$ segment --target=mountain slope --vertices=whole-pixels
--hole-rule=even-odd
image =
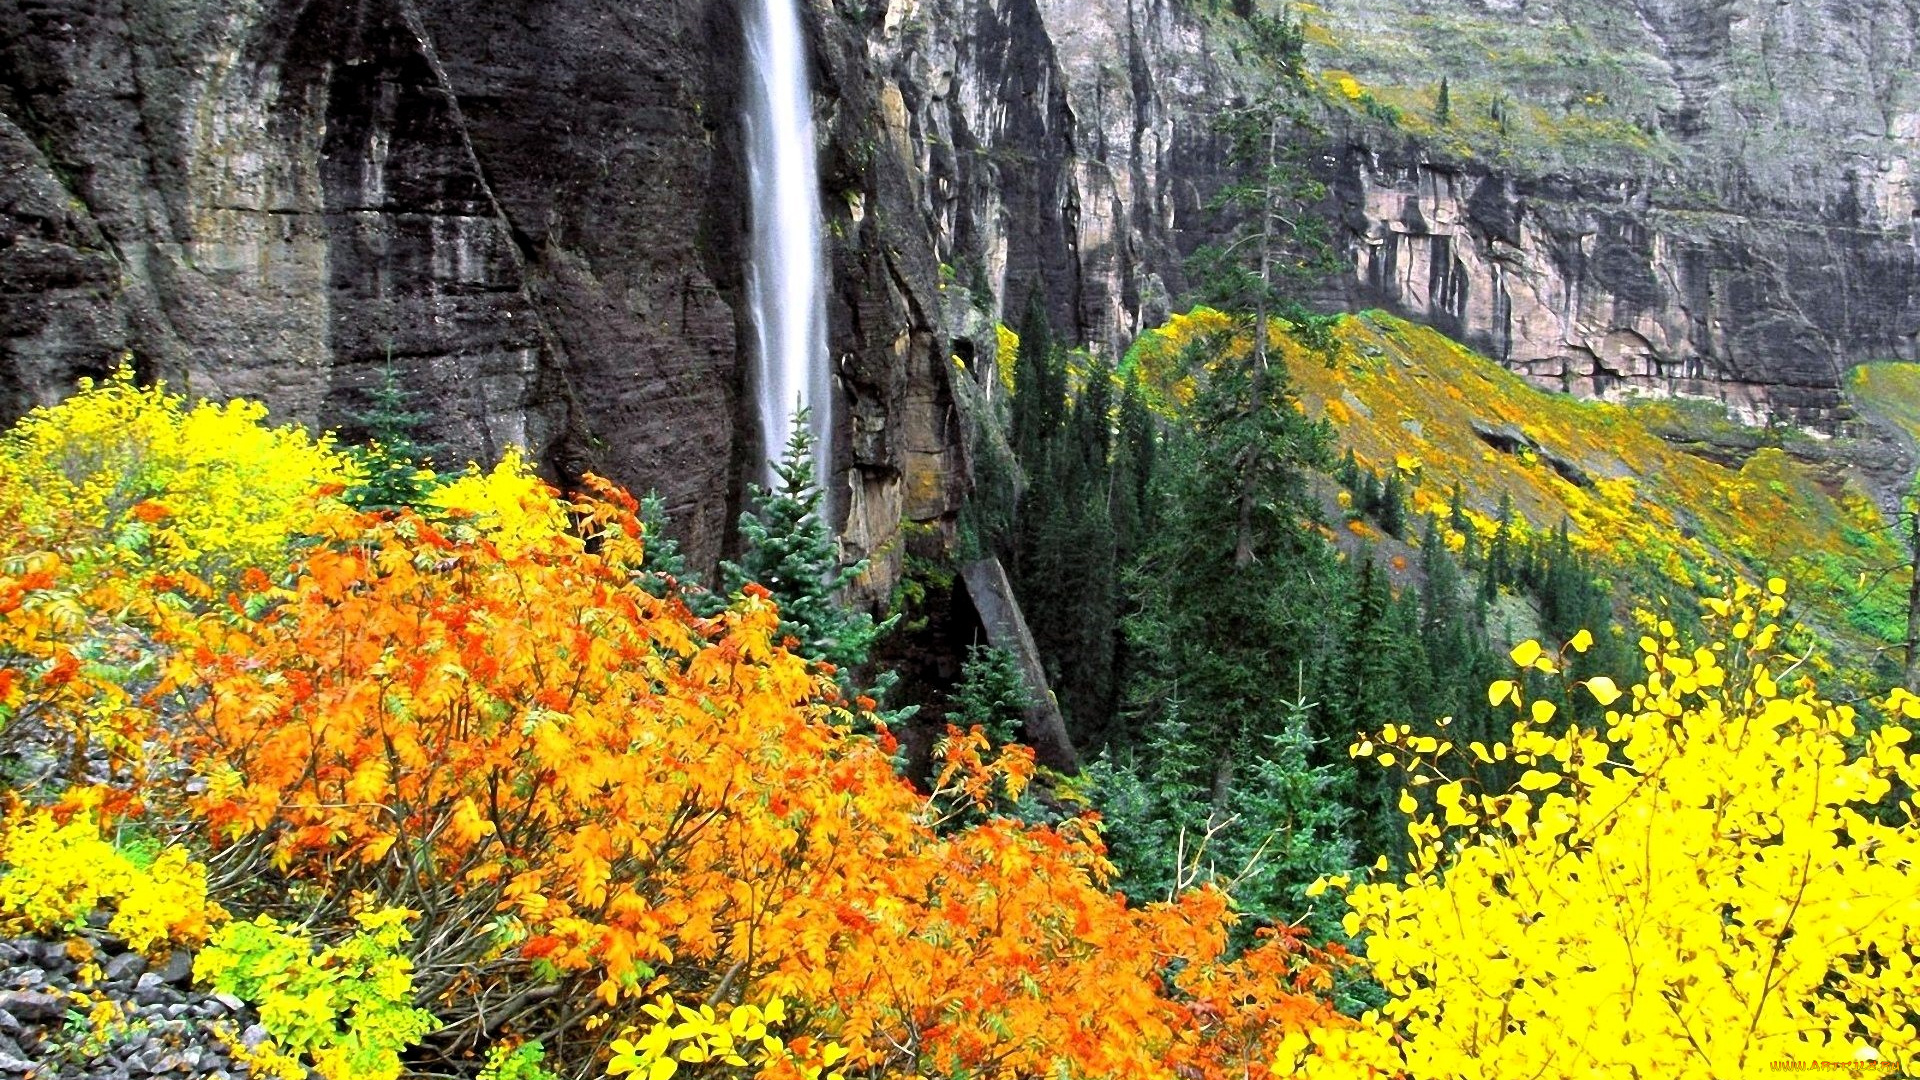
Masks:
[[[1380,312],[1342,317],[1334,331],[1339,347],[1329,361],[1282,333],[1276,336],[1305,409],[1332,422],[1340,444],[1377,472],[1397,471],[1407,484],[1412,511],[1446,518],[1454,485],[1460,487],[1465,515],[1484,536],[1492,536],[1503,501],[1509,501],[1523,532],[1568,527],[1574,545],[1618,569],[1629,589],[1640,596],[1710,588],[1732,576],[1755,580],[1786,577],[1813,633],[1842,646],[1830,651],[1856,666],[1870,666],[1875,650],[1896,640],[1904,618],[1905,571],[1887,572],[1902,556],[1868,491],[1836,461],[1832,445],[1789,429],[1743,428],[1710,403],[1672,401],[1588,402],[1543,390],[1434,330]],[[1200,308],[1149,334],[1132,358],[1152,375],[1160,361],[1185,344],[1230,325],[1226,316]]]

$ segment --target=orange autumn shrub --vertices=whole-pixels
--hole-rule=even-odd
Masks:
[[[641,1008],[664,992],[682,1001],[787,1002],[803,1028],[847,1047],[846,1073],[870,1075],[1261,1077],[1285,1033],[1338,1021],[1321,999],[1327,959],[1282,934],[1243,961],[1226,961],[1228,902],[1213,890],[1140,909],[1102,887],[1111,869],[1088,821],[1055,830],[995,819],[965,830],[940,826],[945,810],[898,779],[880,742],[851,733],[830,677],[772,643],[779,615],[757,588],[711,621],[642,589],[640,531],[631,498],[600,483],[568,506],[577,530],[517,536],[510,547],[465,521],[330,515],[287,588],[252,574],[235,604],[176,626],[166,688],[193,709],[180,747],[205,778],[191,805],[216,839],[210,864],[230,882],[288,876],[316,920],[340,922],[349,903],[380,902],[421,912],[410,947],[419,999],[446,1024],[436,1038],[447,1052],[514,1033],[543,1040],[556,1068],[596,1075],[620,1033],[645,1024]],[[1020,783],[1031,768],[1024,751],[986,762],[971,732],[950,737],[946,788],[985,807],[995,784]]]

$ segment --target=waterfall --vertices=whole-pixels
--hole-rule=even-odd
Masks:
[[[745,127],[752,214],[751,260],[748,269],[748,296],[757,345],[753,375],[761,430],[769,462],[765,473],[771,483],[771,464],[784,450],[797,409],[809,407],[814,445],[814,476],[822,491],[827,491],[827,465],[831,452],[831,386],[826,342],[822,218],[805,44],[796,0],[745,0],[745,32],[750,67]]]

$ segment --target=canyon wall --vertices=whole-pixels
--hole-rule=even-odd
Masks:
[[[747,218],[739,145],[740,15],[729,0],[658,0],[597,8],[560,0],[127,0],[0,0],[0,410],[7,418],[129,358],[141,373],[199,395],[264,397],[280,415],[356,434],[353,416],[389,367],[433,416],[423,436],[455,463],[522,443],[558,479],[590,470],[663,494],[697,564],[720,557],[757,439],[747,415],[742,240]],[[1381,305],[1430,321],[1549,383],[1582,392],[1683,392],[1724,399],[1750,417],[1832,427],[1846,422],[1835,388],[1850,363],[1916,354],[1913,64],[1919,0],[1842,5],[1805,0],[1635,0],[1654,153],[1644,159],[1503,163],[1328,105],[1319,160],[1352,273],[1326,285],[1326,304]],[[882,553],[875,594],[898,574],[902,523],[946,526],[967,483],[964,401],[949,381],[990,354],[991,326],[1039,298],[1062,334],[1115,353],[1180,302],[1183,257],[1218,228],[1209,202],[1230,173],[1211,117],[1241,93],[1233,14],[1185,0],[810,0],[807,6],[834,285],[829,314],[838,399],[834,501],[855,551]],[[1486,0],[1465,7],[1505,20],[1580,19],[1580,6]],[[1755,83],[1776,78],[1771,98],[1721,92]]]
[[[1721,400],[1743,421],[1757,426],[1776,421],[1825,432],[1842,430],[1851,418],[1839,394],[1842,375],[1856,362],[1916,358],[1915,334],[1920,331],[1920,280],[1913,232],[1810,212],[1779,216],[1662,208],[1630,181],[1586,183],[1568,177],[1524,180],[1362,146],[1348,146],[1338,189],[1354,241],[1353,297],[1425,321],[1548,386],[1586,396],[1681,395]]]
[[[1314,157],[1332,192],[1324,210],[1353,271],[1316,297],[1324,307],[1382,306],[1440,327],[1550,386],[1588,395],[1679,394],[1722,400],[1743,419],[1838,431],[1849,420],[1837,387],[1853,363],[1920,356],[1919,190],[1911,167],[1920,150],[1920,1],[1897,0],[1841,5],[1812,0],[1635,0],[1626,11],[1556,0],[1466,0],[1461,4],[1337,1],[1311,8],[1309,63],[1324,98]],[[895,0],[868,6],[874,65],[899,91],[906,116],[893,124],[921,182],[935,247],[957,281],[1011,322],[1037,289],[1058,326],[1096,347],[1121,351],[1142,326],[1157,323],[1185,289],[1182,257],[1218,234],[1209,202],[1231,174],[1212,124],[1222,105],[1245,97],[1232,16],[1209,5],[1142,0]],[[1394,34],[1464,40],[1435,65],[1469,57],[1508,113],[1524,106],[1552,143],[1463,139],[1433,123],[1385,121],[1340,93],[1341,72],[1320,69],[1384,43],[1368,77],[1432,87],[1446,71],[1412,64]],[[1558,46],[1564,36],[1579,47],[1548,62],[1526,48]],[[1473,82],[1462,82],[1454,96],[1471,108]]]

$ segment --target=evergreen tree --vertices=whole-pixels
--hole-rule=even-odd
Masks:
[[[725,599],[705,588],[694,571],[690,569],[677,541],[670,532],[670,522],[664,500],[657,491],[651,491],[639,499],[639,517],[643,531],[644,553],[639,584],[655,597],[679,597],[697,616],[710,617],[725,608]]]
[[[1137,653],[1128,638],[1121,614],[1126,603],[1123,578],[1158,525],[1150,495],[1157,458],[1157,435],[1155,422],[1136,381],[1129,379],[1122,392],[1119,423],[1108,487],[1108,505],[1112,524],[1113,559],[1109,593],[1113,598],[1112,617],[1106,626],[1112,661],[1099,733],[1079,745],[1096,754],[1118,731],[1124,691],[1138,664]]]
[[[367,478],[344,494],[345,501],[361,510],[390,510],[422,506],[438,483],[430,468],[430,458],[436,447],[418,442],[415,435],[429,415],[411,408],[415,395],[402,384],[396,370],[390,363],[382,369],[380,382],[368,392],[369,407],[350,416],[365,433],[366,442],[354,450]]]
[[[993,421],[985,416],[976,416],[970,456],[973,490],[960,510],[958,554],[965,561],[992,554],[1006,556],[1012,551],[1015,541],[1019,467]]]
[[[1308,105],[1313,96],[1306,66],[1304,26],[1285,9],[1275,16],[1249,10],[1243,55],[1261,71],[1257,91],[1244,101],[1223,111],[1219,123],[1229,140],[1230,161],[1240,176],[1222,189],[1213,206],[1242,217],[1228,242],[1199,247],[1188,262],[1200,299],[1222,309],[1251,313],[1257,364],[1265,364],[1270,318],[1283,314],[1297,336],[1320,352],[1332,347],[1328,321],[1308,314],[1295,297],[1300,287],[1337,270],[1341,264],[1326,220],[1312,211],[1327,195],[1326,185],[1315,175],[1311,148],[1319,143]]]
[[[797,652],[811,660],[830,662],[845,673],[866,664],[873,643],[896,624],[898,615],[878,624],[867,613],[848,610],[836,596],[868,569],[866,560],[843,565],[829,524],[822,516],[823,493],[814,481],[812,440],[805,409],[797,416],[784,453],[775,467],[776,487],[750,486],[751,509],[741,515],[738,525],[746,547],[740,561],[720,564],[726,590],[735,593],[748,582],[756,582],[770,591],[780,610],[780,632],[797,640]]]
[[[1488,547],[1482,593],[1490,602],[1497,597],[1499,587],[1515,583],[1517,577],[1516,542],[1514,511],[1510,494],[1503,491],[1498,520],[1498,527]]]
[[[969,647],[961,678],[951,695],[946,721],[963,729],[980,725],[996,745],[1011,743],[1016,739],[1032,699],[1014,654],[1003,649],[977,644]]]
[[[1343,627],[1333,666],[1336,681],[1328,695],[1342,728],[1321,733],[1321,738],[1344,747],[1353,733],[1375,731],[1387,723],[1424,722],[1428,717],[1416,716],[1410,688],[1413,668],[1426,665],[1415,623],[1404,625],[1385,575],[1380,572],[1371,549],[1355,556],[1352,573],[1345,575],[1347,592],[1338,609]],[[1398,851],[1402,819],[1393,806],[1399,785],[1393,775],[1377,769],[1353,770],[1342,794],[1353,812],[1354,838],[1358,849],[1374,855]]]
[[[1379,475],[1368,468],[1361,471],[1361,487],[1356,500],[1364,516],[1375,517],[1379,514],[1382,503],[1382,488]]]
[[[1205,363],[1225,342],[1209,341],[1190,351],[1186,361],[1198,387],[1182,424],[1169,433],[1156,490],[1160,520],[1130,577],[1138,609],[1127,621],[1127,636],[1142,664],[1128,692],[1135,724],[1149,729],[1177,696],[1208,723],[1196,732],[1213,775],[1205,786],[1214,805],[1223,807],[1233,790],[1237,757],[1278,731],[1291,712],[1285,691],[1298,670],[1319,670],[1313,642],[1335,595],[1330,590],[1339,571],[1331,549],[1314,528],[1319,508],[1308,487],[1308,471],[1328,465],[1330,430],[1298,412],[1283,366],[1263,374],[1246,365]]]
[[[1241,910],[1253,916],[1236,935],[1236,944],[1246,945],[1259,922],[1290,920],[1309,907],[1303,888],[1321,876],[1350,869],[1356,858],[1346,835],[1351,814],[1338,798],[1340,779],[1331,767],[1312,763],[1318,754],[1306,715],[1315,705],[1297,698],[1274,732],[1258,738],[1249,748],[1243,776],[1220,802],[1211,797],[1212,762],[1202,748],[1205,742],[1177,696],[1157,715],[1140,748],[1111,752],[1088,767],[1092,794],[1103,810],[1102,833],[1120,873],[1114,884],[1121,893],[1144,902],[1167,899],[1182,889],[1210,883],[1228,890]],[[1313,926],[1320,937],[1337,934],[1337,924],[1329,919]]]
[[[1044,658],[1052,688],[1076,746],[1091,750],[1104,742],[1114,707],[1114,664],[1119,583],[1109,455],[1111,393],[1104,367],[1096,365],[1093,380],[1072,405],[1053,438],[1044,444],[1021,510],[1021,543],[1015,584],[1028,625]]]
[[[1032,483],[1035,470],[1041,468],[1064,420],[1066,379],[1061,351],[1056,347],[1041,292],[1036,288],[1029,295],[1027,307],[1017,331],[1020,343],[1015,368],[1015,386],[1012,405],[1012,441],[1014,453]]]
[[[1419,597],[1420,615],[1419,632],[1429,672],[1427,704],[1422,718],[1452,717],[1448,737],[1461,746],[1477,740],[1487,745],[1505,738],[1510,717],[1495,710],[1488,703],[1484,689],[1493,680],[1505,677],[1511,665],[1492,649],[1486,624],[1484,603],[1477,600],[1458,564],[1440,539],[1437,523],[1430,519],[1420,545],[1424,583]]]
[[[1105,359],[1091,358],[1081,392],[1069,401],[1066,355],[1055,346],[1036,291],[1024,318],[1013,408],[1016,456],[1025,481],[1005,554],[1013,584],[1074,745],[1094,753],[1107,738],[1117,699],[1119,566],[1145,527],[1143,493],[1153,456],[1151,418],[1135,389],[1121,400],[1121,445],[1115,445],[1113,373]]]
[[[1129,566],[1141,542],[1153,528],[1149,495],[1155,463],[1157,437],[1154,420],[1136,380],[1129,378],[1123,387],[1117,437],[1115,444],[1109,484],[1111,514],[1114,525],[1117,564],[1121,567]]]
[[[1397,538],[1404,538],[1406,529],[1405,516],[1405,491],[1404,484],[1397,471],[1390,471],[1381,486],[1377,520],[1383,532]]]
[[[1343,456],[1336,477],[1337,481],[1348,491],[1358,497],[1362,490],[1363,481],[1362,473],[1354,450],[1350,446]]]
[[[1472,609],[1468,606],[1465,579],[1454,559],[1441,540],[1437,524],[1430,518],[1420,542],[1423,578],[1420,633],[1438,686],[1449,686],[1467,683],[1464,676],[1453,678],[1449,673],[1471,671],[1475,660],[1473,644],[1482,631],[1474,622]],[[1452,702],[1442,702],[1442,714],[1455,711]]]
[[[1449,127],[1451,120],[1451,104],[1449,80],[1444,75],[1438,87],[1435,114],[1436,124],[1441,127]]]
[[[1105,358],[1093,357],[1088,366],[1085,388],[1071,410],[1071,424],[1075,449],[1087,482],[1099,486],[1103,495],[1110,463],[1113,416],[1113,367]]]

